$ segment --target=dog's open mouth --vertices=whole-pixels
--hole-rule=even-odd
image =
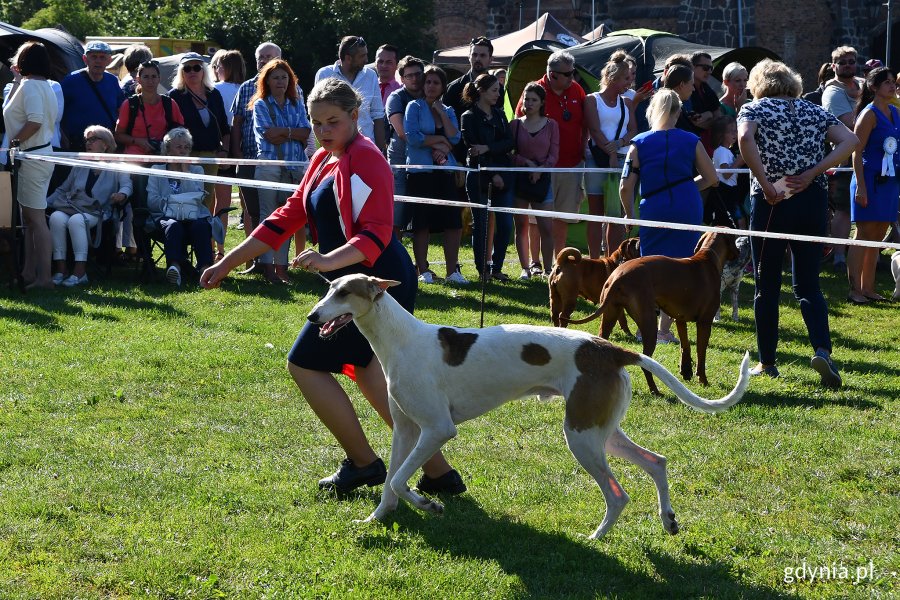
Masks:
[[[345,313],[323,324],[320,328],[319,336],[322,338],[329,338],[346,325],[352,321],[352,314],[348,313]]]

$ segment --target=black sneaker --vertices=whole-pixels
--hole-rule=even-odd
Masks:
[[[320,490],[333,491],[340,495],[350,492],[364,485],[371,487],[385,482],[387,472],[382,459],[378,458],[367,466],[357,467],[350,458],[345,458],[335,473],[328,477],[320,480],[318,484]]]
[[[439,494],[457,495],[465,492],[467,488],[458,472],[454,468],[437,478],[433,479],[423,474],[415,486],[420,492],[432,495]]]
[[[811,367],[819,373],[822,385],[829,388],[841,388],[842,381],[838,371],[829,355],[826,351],[820,349],[816,351],[815,355],[811,358]]]

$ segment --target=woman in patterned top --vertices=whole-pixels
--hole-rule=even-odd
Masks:
[[[753,176],[751,186],[751,230],[818,236],[826,236],[827,185],[823,173],[848,157],[857,143],[857,137],[829,112],[799,97],[802,90],[802,81],[797,73],[782,63],[765,59],[751,70],[748,86],[756,101],[742,106],[738,118],[740,151]],[[841,378],[830,357],[832,350],[828,320],[828,308],[818,282],[822,249],[820,243],[790,242],[794,293],[799,303],[814,354],[810,365],[820,374],[822,384],[828,387],[840,387]],[[759,362],[750,374],[778,377],[775,357],[778,338],[778,310],[782,273],[782,261],[788,245],[788,240],[752,237],[751,243],[756,289],[754,306]],[[826,156],[823,141],[833,143],[833,150]]]

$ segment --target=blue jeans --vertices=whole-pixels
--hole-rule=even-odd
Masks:
[[[493,273],[499,273],[503,267],[513,228],[513,219],[510,213],[494,213],[495,219],[495,227],[493,241],[493,250],[491,258]],[[476,268],[479,273],[484,273],[485,258],[484,254],[487,223],[487,210],[473,209],[473,232],[472,243]],[[503,173],[504,186],[503,190],[493,189],[491,203],[493,207],[512,208],[514,200],[513,173]],[[466,176],[466,191],[470,203],[487,204],[486,193],[482,194],[479,184],[479,172],[468,172]]]
[[[792,280],[794,296],[799,301],[801,314],[807,328],[810,343],[814,351],[821,347],[831,353],[831,342],[828,318],[828,307],[820,287],[819,279],[822,254],[822,243],[792,242],[778,239],[750,237],[756,288],[754,306],[757,341],[760,363],[774,365],[778,338],[779,301],[782,278],[782,265],[786,250],[790,245],[792,256]],[[761,193],[751,196],[751,230],[818,236],[825,236],[827,229],[827,192],[814,182],[805,190],[773,206],[768,204]]]

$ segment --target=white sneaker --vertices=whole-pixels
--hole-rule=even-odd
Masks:
[[[73,274],[68,277],[61,282],[61,285],[68,287],[73,287],[77,285],[87,284],[88,278],[86,274],[79,277]]]
[[[427,271],[418,276],[418,281],[420,282],[428,284],[436,283],[432,272]]]
[[[446,277],[446,282],[458,284],[463,285],[469,284],[471,282],[463,276],[459,271],[454,271],[453,273]]]
[[[172,284],[180,287],[182,282],[180,269],[177,266],[173,265],[167,269],[166,274],[166,280]]]
[[[51,279],[54,285],[61,285],[64,280],[66,278],[63,273],[54,273]]]
[[[530,270],[526,268],[527,269],[522,269],[521,273],[519,277],[519,280],[528,280],[531,278],[531,274]]]

